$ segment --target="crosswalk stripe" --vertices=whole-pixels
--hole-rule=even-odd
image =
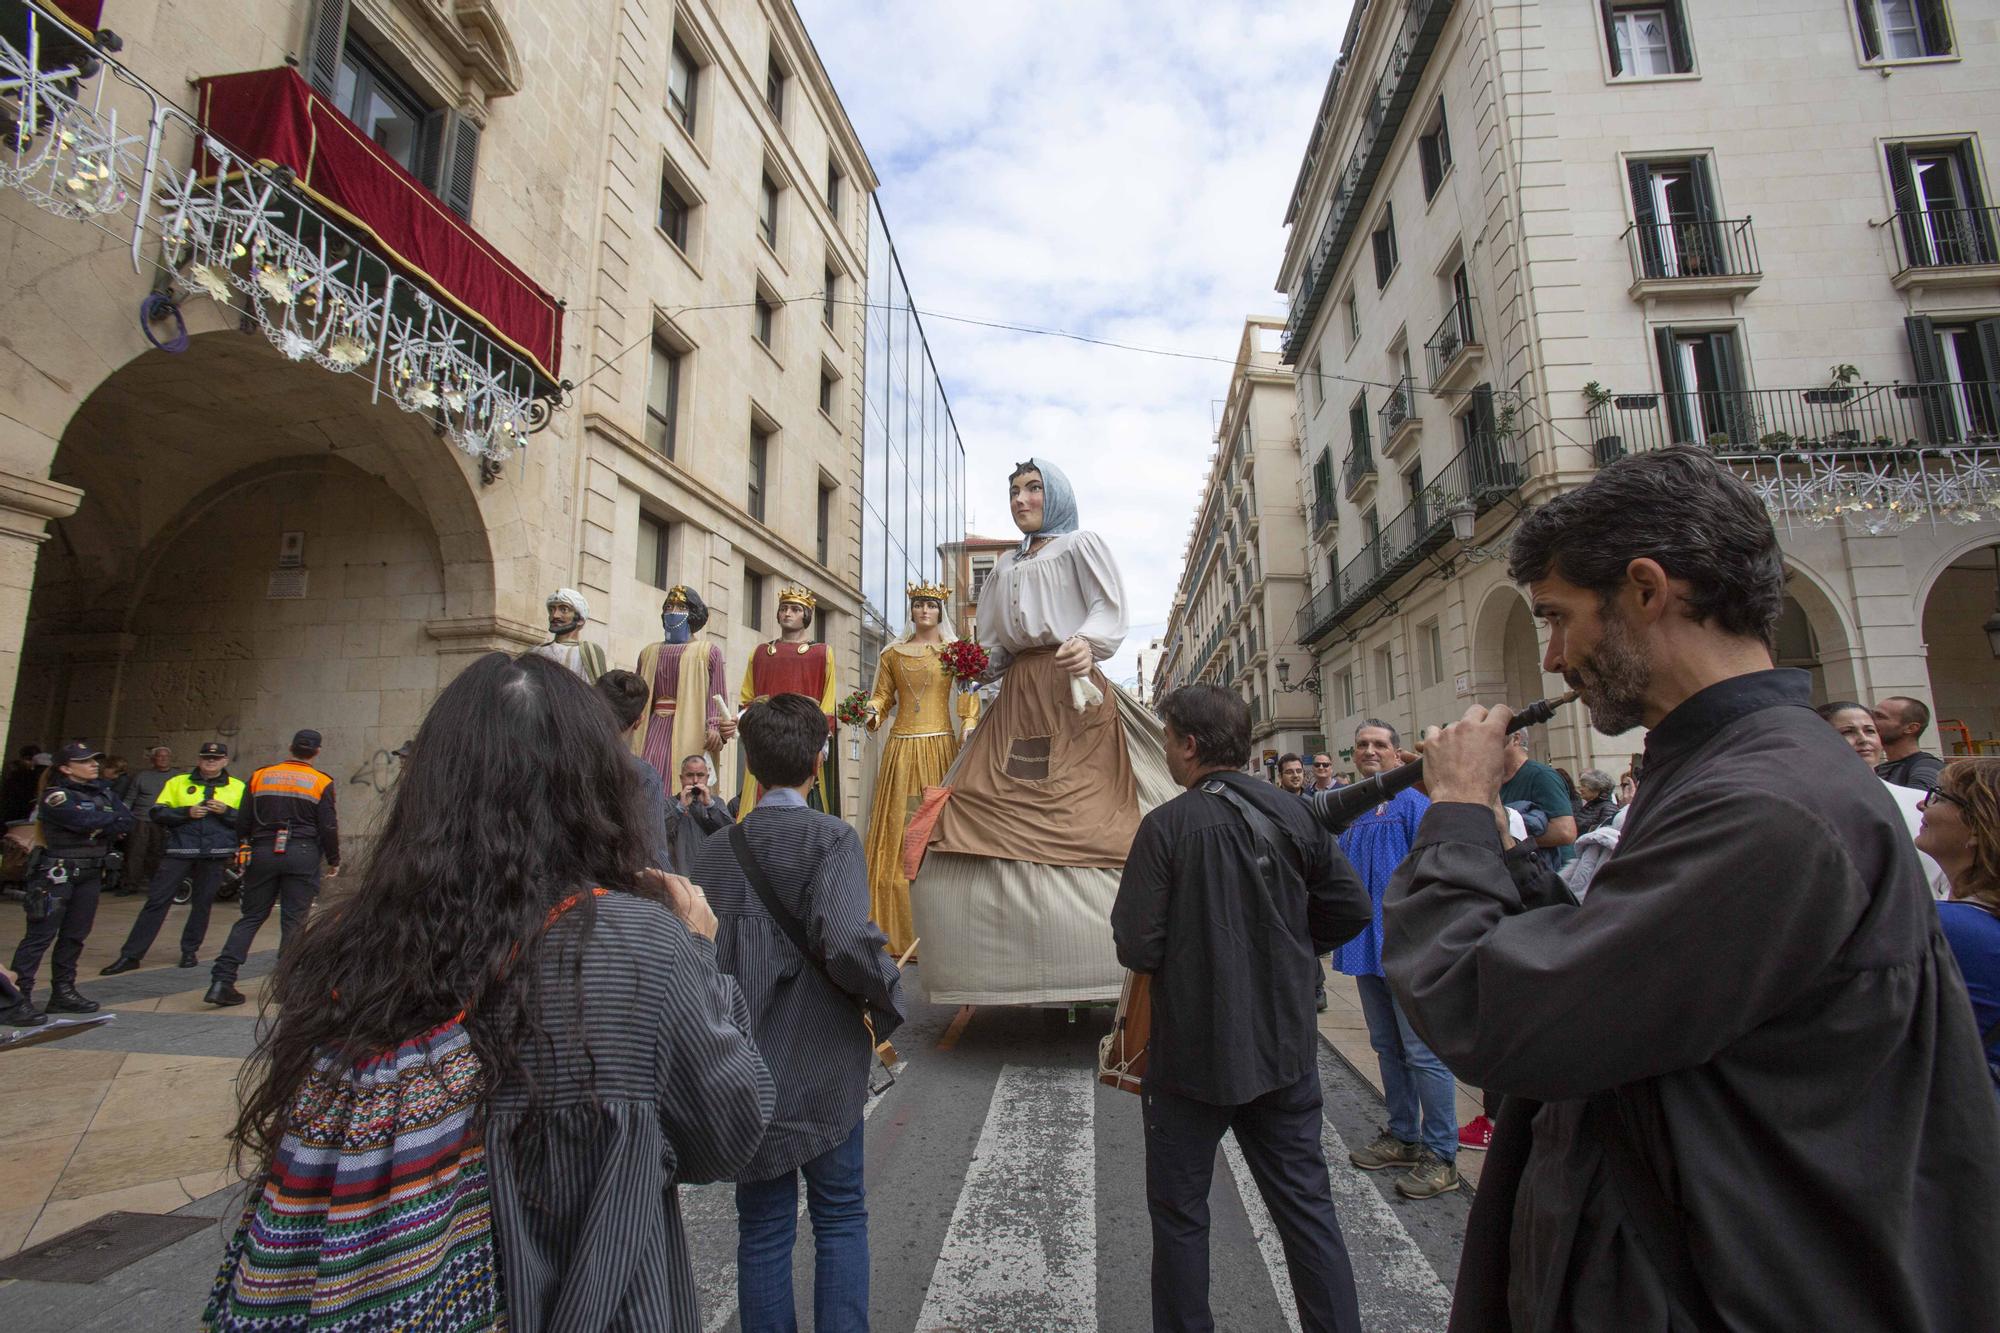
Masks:
[[[1094,1140],[1095,1072],[1085,1067],[1028,1067],[1003,1065],[917,1321],[919,1333],[982,1329],[1094,1329],[1096,1325],[1096,1181]]]
[[[1348,1146],[1330,1119],[1323,1120],[1322,1142],[1329,1167],[1334,1200],[1356,1275],[1364,1327],[1375,1333],[1428,1333],[1447,1324],[1451,1296],[1399,1216],[1366,1174],[1350,1164]],[[1371,1267],[1380,1280],[1369,1280]]]
[[[1271,1280],[1290,1333],[1302,1333],[1281,1239],[1233,1133],[1224,1137],[1223,1148],[1240,1199]]]

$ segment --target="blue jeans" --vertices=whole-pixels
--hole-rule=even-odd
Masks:
[[[1454,1077],[1410,1026],[1382,976],[1361,975],[1355,978],[1372,1046],[1378,1057],[1389,1116],[1389,1132],[1401,1142],[1420,1142],[1444,1162],[1455,1162],[1457,1143]]]
[[[863,1126],[858,1121],[848,1139],[803,1165],[815,1245],[814,1328],[818,1333],[866,1333],[869,1327],[869,1259],[863,1167]],[[796,1333],[797,1325],[792,1289],[793,1257],[797,1215],[798,1170],[768,1180],[737,1183],[738,1237],[737,1260],[740,1322],[743,1333]]]

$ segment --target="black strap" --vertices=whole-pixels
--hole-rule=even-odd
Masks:
[[[811,948],[802,925],[780,900],[749,844],[745,822],[735,822],[731,827],[729,836],[733,851],[752,888],[768,913],[798,951],[834,990],[847,998],[866,1014],[867,1007],[864,1001],[848,992],[832,977],[822,956]]]
[[[1220,779],[1210,779],[1202,784],[1202,791],[1220,797],[1230,804],[1245,821],[1260,848],[1259,867],[1266,885],[1275,895],[1278,885],[1277,860],[1284,855],[1283,848],[1295,846],[1268,815]],[[1295,865],[1303,878],[1303,867]]]
[[[1697,1278],[1683,1220],[1640,1153],[1629,1122],[1614,1091],[1589,1097],[1584,1115],[1604,1153],[1612,1181],[1643,1251],[1664,1283],[1676,1320],[1704,1333],[1726,1329],[1709,1296]]]

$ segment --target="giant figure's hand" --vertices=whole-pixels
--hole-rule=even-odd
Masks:
[[[1061,644],[1055,653],[1054,662],[1060,669],[1073,676],[1084,676],[1089,674],[1094,664],[1090,644],[1080,636],[1072,636]]]

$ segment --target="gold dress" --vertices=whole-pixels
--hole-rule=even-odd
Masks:
[[[959,741],[951,718],[954,686],[940,659],[941,644],[898,642],[882,653],[870,702],[877,711],[871,730],[894,709],[895,721],[879,764],[865,846],[869,872],[872,918],[886,935],[890,952],[900,956],[915,936],[907,880],[902,873],[902,849],[907,820],[920,802],[925,787],[939,784],[959,751]],[[958,693],[957,711],[969,728],[976,723],[978,700],[973,693]]]

